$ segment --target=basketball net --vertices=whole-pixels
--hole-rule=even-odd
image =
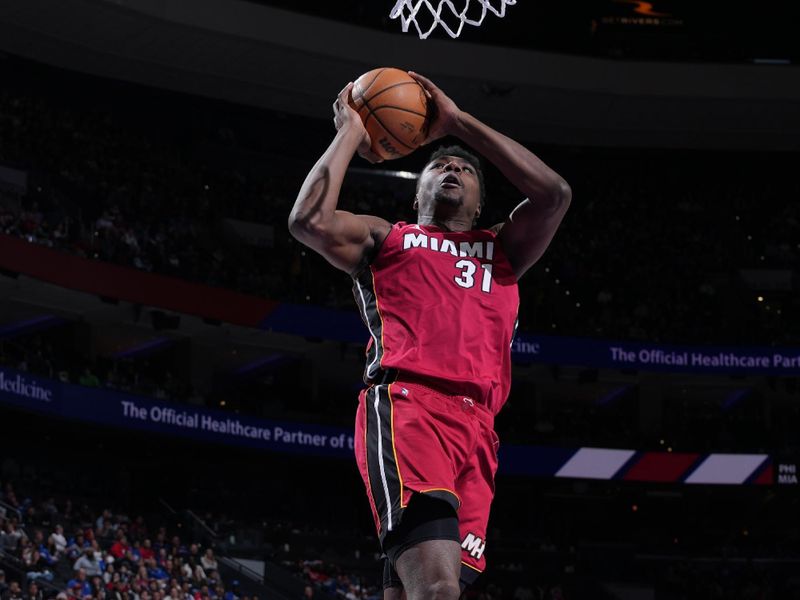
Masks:
[[[517,0],[464,0],[464,9],[459,11],[456,7],[453,0],[398,0],[390,14],[391,19],[400,18],[403,32],[407,32],[410,24],[414,25],[421,39],[426,39],[439,24],[453,39],[459,36],[465,24],[480,26],[489,11],[499,17],[505,17],[506,6],[516,4]]]

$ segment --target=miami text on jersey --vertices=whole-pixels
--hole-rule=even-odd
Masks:
[[[463,241],[457,243],[451,240],[429,236],[423,233],[418,234],[414,233],[405,233],[403,240],[403,250],[407,250],[413,248],[422,248],[437,252],[448,253],[454,256],[466,257],[470,257],[482,259],[493,260],[494,252],[494,241],[477,241],[471,242]]]

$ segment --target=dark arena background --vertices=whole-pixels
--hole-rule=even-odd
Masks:
[[[391,0],[58,0],[7,0],[0,3],[0,591],[1,600],[361,600],[382,598],[380,552],[362,482],[353,459],[353,421],[369,335],[355,310],[350,279],[290,237],[286,221],[303,179],[334,134],[330,105],[344,84],[378,65],[413,69],[432,79],[465,110],[523,143],[564,176],[574,191],[570,210],[546,254],[519,283],[521,300],[510,399],[495,423],[502,447],[487,544],[488,569],[465,594],[471,600],[787,600],[800,598],[800,301],[797,288],[800,253],[800,38],[790,14],[758,2],[703,6],[681,0],[569,2],[521,0],[453,39],[438,29],[425,41],[390,18]],[[430,153],[427,149],[374,166],[355,156],[341,192],[342,208],[412,222],[415,177]],[[521,196],[489,165],[483,227],[502,221]]]

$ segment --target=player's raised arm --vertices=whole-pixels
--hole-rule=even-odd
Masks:
[[[521,277],[544,253],[550,243],[568,208],[571,200],[571,189],[565,180],[525,147],[508,137],[496,131],[458,108],[455,103],[427,78],[412,72],[411,75],[429,92],[438,112],[426,143],[445,135],[452,135],[460,138],[492,162],[526,197],[510,214],[505,222],[496,226],[501,240],[517,277]]]
[[[381,160],[370,151],[370,139],[358,114],[349,106],[348,99],[353,83],[349,83],[340,93],[334,103],[334,121],[337,133],[329,147],[309,172],[301,188],[288,220],[289,230],[295,238],[320,254],[336,267],[349,273],[356,271],[370,252],[391,227],[387,221],[374,216],[358,215],[337,209],[340,191],[347,168],[355,152],[374,163]]]

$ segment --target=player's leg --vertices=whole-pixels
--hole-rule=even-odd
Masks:
[[[384,588],[383,600],[408,600],[406,595],[403,586],[399,587],[394,587]]]
[[[428,540],[410,547],[398,558],[395,566],[403,582],[408,600],[457,600],[461,593],[459,578],[461,570],[461,548],[458,542],[450,540]]]
[[[408,600],[457,600],[461,592],[459,583],[461,551],[459,540],[458,518],[455,509],[445,501],[422,494],[414,494],[411,499],[398,529],[387,536],[384,546],[390,563],[399,577]]]
[[[383,600],[407,600],[402,582],[399,577],[388,558],[384,558],[384,563],[383,586],[384,591]]]
[[[463,586],[471,585],[486,568],[486,536],[490,511],[494,493],[494,477],[497,467],[497,453],[499,441],[491,426],[484,422],[480,427],[481,433],[468,462],[456,478],[456,489],[462,500],[459,516],[461,560],[461,579]]]
[[[439,395],[428,389],[408,384],[375,385],[361,393],[356,421],[355,453],[383,549],[395,569],[400,571],[404,591],[409,600],[435,599],[454,600],[459,597],[460,537],[457,511],[460,501],[455,491],[453,462],[463,463],[466,457],[464,440],[472,433],[471,424],[464,421],[460,404],[442,402]],[[402,593],[385,584],[387,598],[394,600]],[[428,401],[427,395],[436,395]],[[406,552],[412,553],[400,560]]]

